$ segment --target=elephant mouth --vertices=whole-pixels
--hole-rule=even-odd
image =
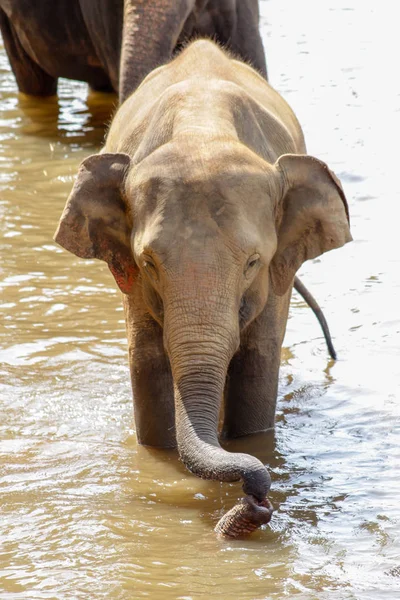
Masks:
[[[215,528],[215,532],[222,538],[237,538],[247,536],[261,526],[268,523],[271,519],[273,511],[273,505],[267,497],[260,501],[251,495],[247,495],[219,520]]]

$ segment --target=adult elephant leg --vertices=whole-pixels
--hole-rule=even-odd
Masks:
[[[233,33],[231,41],[227,41],[232,50],[236,53],[243,59],[247,61],[267,79],[267,69],[265,55],[262,41],[259,29],[259,11],[258,0],[236,0],[237,22],[236,31]]]
[[[120,67],[119,95],[121,103],[134,91],[148,73],[154,68],[163,64],[169,60],[176,45],[184,24],[195,4],[195,0],[124,0],[122,43]]]
[[[82,15],[91,41],[95,50],[97,56],[103,68],[109,79],[108,86],[104,85],[102,87],[91,84],[91,88],[97,91],[114,91],[118,93],[119,87],[119,66],[121,53],[123,14],[123,6],[124,0],[86,0],[79,0]]]
[[[283,297],[279,298],[271,292],[267,304],[263,311],[242,334],[240,349],[235,355],[230,363],[225,394],[224,417],[222,436],[226,438],[233,438],[264,431],[274,426],[282,343],[285,332],[291,293],[290,289]]]
[[[163,332],[161,327],[147,314],[140,307],[133,297],[124,295],[124,307],[127,331],[129,354],[129,359],[134,405],[134,414],[137,438],[140,444],[157,447],[168,448],[176,446],[175,427],[175,412],[172,377],[168,359],[163,346]]]
[[[29,95],[42,96],[52,96],[57,94],[57,79],[48,74],[35,62],[30,57],[24,49],[12,24],[3,10],[0,8],[0,28],[2,35],[4,44],[18,87],[19,91]]]

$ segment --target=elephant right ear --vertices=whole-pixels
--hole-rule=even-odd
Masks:
[[[90,156],[81,163],[76,180],[67,202],[54,237],[56,242],[79,257],[88,259],[97,258],[107,263],[121,291],[127,294],[131,292],[137,268],[134,261],[130,243],[132,220],[129,208],[124,201],[122,192],[124,180],[130,164],[130,156],[120,153],[106,153]]]
[[[273,288],[277,295],[284,295],[295,277],[296,272],[304,261],[315,258],[328,251],[342,246],[352,240],[349,225],[349,214],[347,202],[340,182],[324,162],[308,155],[286,154],[281,156],[275,164],[280,180],[282,194],[278,204],[278,221],[277,226],[278,246],[270,265],[270,275]]]

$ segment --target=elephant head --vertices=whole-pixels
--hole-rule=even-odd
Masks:
[[[106,261],[123,294],[131,294],[135,286],[141,286],[143,301],[148,312],[163,327],[164,347],[169,358],[174,383],[177,441],[180,457],[188,469],[199,477],[221,481],[243,480],[243,489],[252,500],[245,503],[245,530],[249,530],[249,510],[257,524],[269,521],[271,510],[264,502],[270,486],[269,474],[261,462],[246,454],[227,452],[221,448],[218,439],[218,419],[229,363],[239,347],[241,332],[262,312],[270,293],[280,296],[290,293],[296,271],[302,263],[351,240],[347,203],[339,181],[324,163],[308,155],[283,154],[274,164],[269,164],[243,148],[227,150],[225,145],[214,142],[213,149],[205,152],[202,162],[192,161],[190,151],[183,152],[173,144],[166,144],[137,165],[127,154],[101,154],[89,157],[82,164],[54,239],[65,248],[82,258],[97,258]],[[229,535],[231,525],[219,529]],[[235,536],[240,527],[233,525]]]

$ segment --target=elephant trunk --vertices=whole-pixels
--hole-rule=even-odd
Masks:
[[[169,60],[175,47],[184,24],[187,18],[195,4],[195,0],[124,0],[123,26],[121,50],[119,95],[121,103],[134,91],[144,78],[155,68],[163,64]]]
[[[175,389],[176,431],[179,454],[186,467],[193,473],[201,478],[227,482],[242,480],[244,492],[253,499],[252,506],[260,505],[265,499],[270,487],[270,476],[263,464],[257,458],[241,453],[230,453],[221,448],[218,439],[218,428],[219,412],[229,363],[238,345],[239,331],[232,333],[226,325],[227,314],[223,312],[206,325],[190,324],[186,315],[173,320],[182,322],[179,328],[171,336],[171,320],[167,310],[165,324],[166,344],[170,359]],[[246,529],[236,523],[237,519],[233,517],[225,527],[221,526],[219,533],[235,536],[234,530],[245,532]],[[260,520],[260,511],[247,511],[246,518],[254,523],[253,530],[267,520]],[[243,512],[239,511],[238,515],[239,521]]]
[[[242,479],[244,492],[253,496],[259,501],[264,499],[270,488],[270,477],[263,464],[257,459],[246,454],[228,452],[221,448],[218,439],[218,422],[220,402],[222,396],[226,373],[218,373],[209,367],[208,369],[194,370],[175,384],[176,431],[179,454],[186,467],[193,473],[202,478],[230,482]]]

